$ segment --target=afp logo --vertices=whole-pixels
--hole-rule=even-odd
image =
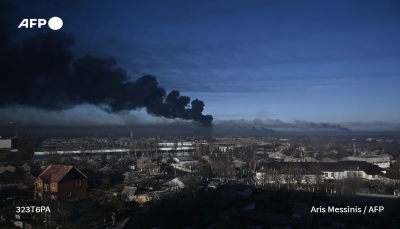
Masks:
[[[23,19],[21,23],[19,24],[18,28],[36,28],[34,27],[40,28],[45,25],[48,24],[49,28],[53,30],[59,30],[63,26],[63,22],[61,18],[57,17],[51,17],[47,23],[46,19]]]

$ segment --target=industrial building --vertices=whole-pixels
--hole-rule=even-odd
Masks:
[[[13,149],[17,149],[18,147],[18,139],[16,138],[11,138],[13,139],[7,138],[2,138],[0,135],[0,149],[9,149],[9,150]]]
[[[342,161],[364,161],[374,165],[380,166],[378,167],[382,168],[390,168],[392,158],[393,157],[387,154],[382,154],[380,155],[367,155],[353,156],[349,156],[342,159]]]
[[[114,139],[100,138],[102,139],[86,138],[80,139],[47,139],[34,151],[34,160],[39,160],[44,159],[45,155],[52,155],[59,154],[67,156],[68,155],[74,155],[83,154],[93,156],[103,157],[107,155],[113,155],[120,159],[125,156],[135,158],[145,156],[150,158],[154,158],[158,156],[165,156],[180,157],[193,155],[196,148],[194,143],[187,141],[175,141],[148,139],[133,140],[129,138]]]

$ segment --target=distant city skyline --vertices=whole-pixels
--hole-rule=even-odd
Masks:
[[[103,0],[94,2],[77,1],[53,2],[8,1],[8,6],[15,6],[1,19],[10,24],[10,29],[1,28],[7,35],[7,45],[16,44],[24,48],[22,39],[35,36],[40,33],[47,33],[65,42],[63,47],[71,53],[72,61],[90,55],[101,59],[113,57],[117,66],[126,71],[127,79],[134,82],[141,77],[149,74],[155,77],[167,94],[174,90],[180,91],[180,96],[189,96],[191,101],[198,99],[204,102],[204,110],[201,117],[191,111],[186,114],[174,113],[179,117],[196,118],[202,122],[212,115],[214,124],[233,124],[229,120],[260,124],[257,120],[261,120],[268,129],[276,119],[285,123],[326,123],[345,126],[357,124],[363,128],[377,126],[399,129],[400,100],[400,3],[396,1],[284,1],[137,1],[118,3]],[[106,113],[107,108],[95,99],[86,100],[80,95],[61,103],[41,102],[36,108],[34,100],[38,93],[25,90],[26,96],[32,95],[32,100],[15,99],[5,93],[0,104],[0,126],[7,126],[12,121],[28,126],[53,125],[94,125],[153,124],[170,122],[163,117],[172,117],[172,114],[157,110],[151,112],[154,116],[146,114],[144,106],[113,104],[116,112]],[[64,23],[60,30],[51,32],[49,28],[16,29],[24,18],[50,18],[54,16],[61,17]],[[7,88],[2,91],[18,91],[22,85],[8,83],[5,75]],[[63,95],[57,95],[57,87],[54,92],[48,92],[41,101],[54,95],[64,99]],[[62,81],[65,76],[51,73],[55,81]],[[69,86],[67,93],[73,94],[73,86]],[[107,95],[101,95],[98,91],[94,93],[107,99]],[[45,106],[51,106],[51,110],[46,111]],[[2,68],[4,74],[8,71],[6,67]],[[133,108],[128,110],[120,109],[124,107]],[[64,68],[55,64],[54,68]],[[59,108],[60,104],[68,107]]]

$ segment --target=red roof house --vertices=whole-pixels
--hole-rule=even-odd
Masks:
[[[52,164],[45,169],[35,180],[34,193],[34,200],[43,200],[47,199],[63,201],[74,200],[78,198],[82,198],[86,196],[87,181],[87,177],[81,172],[73,166],[63,165],[58,165]]]

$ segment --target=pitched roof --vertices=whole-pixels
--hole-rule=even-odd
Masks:
[[[198,185],[200,183],[195,177],[191,176],[188,176],[184,177],[178,177],[178,180],[182,182],[185,186],[196,185]]]
[[[150,159],[146,157],[142,157],[142,158],[137,159],[137,162],[143,162],[148,160]]]
[[[318,162],[318,160],[312,157],[306,157],[304,158],[305,162]]]
[[[57,165],[53,164],[49,166],[39,175],[39,177],[40,179],[45,181],[52,182],[59,182],[66,174],[74,168],[73,166],[63,165]],[[77,169],[75,168],[76,170],[84,176],[87,177]]]
[[[143,165],[140,167],[139,166],[140,169],[149,168],[157,168],[158,166],[153,163],[149,162],[151,163],[147,163]]]
[[[133,187],[125,186],[121,193],[121,195],[122,199],[123,199],[128,202],[132,201],[137,189],[137,187]]]
[[[335,162],[338,160],[331,159],[333,158],[325,157],[322,159],[321,158],[321,162]]]

